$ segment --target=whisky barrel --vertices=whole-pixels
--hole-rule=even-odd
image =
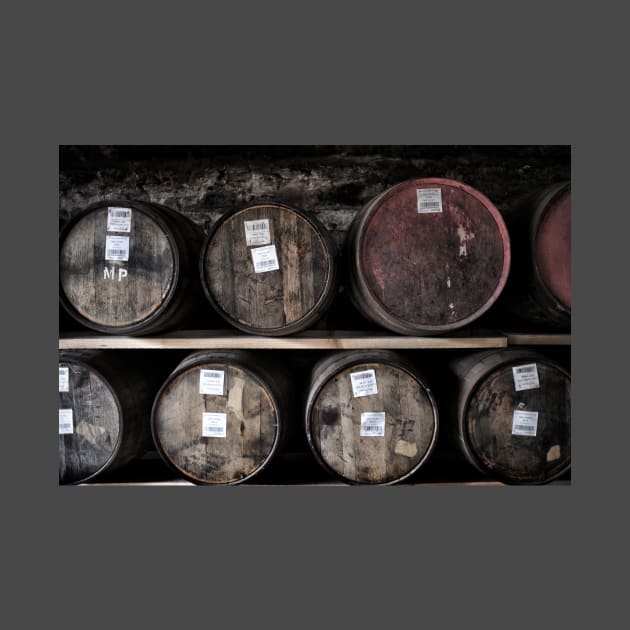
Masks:
[[[358,310],[368,319],[395,332],[410,335],[429,335],[445,333],[467,326],[489,309],[499,296],[506,282],[510,265],[510,246],[508,233],[500,213],[490,200],[477,190],[460,182],[437,177],[409,180],[389,188],[364,206],[357,214],[350,228],[347,240],[350,296]]]
[[[211,228],[202,248],[200,270],[203,288],[208,299],[216,311],[231,325],[248,333],[270,336],[282,336],[305,330],[319,320],[332,302],[335,291],[335,260],[332,242],[326,230],[314,216],[296,208],[276,203],[262,203],[226,213]]]
[[[91,329],[110,334],[138,335],[155,333],[180,326],[203,309],[212,314],[203,295],[198,277],[197,264],[204,231],[183,215],[163,206],[144,202],[112,199],[93,204],[70,219],[60,233],[60,303],[77,322]]]
[[[162,386],[154,401],[151,418],[152,434],[159,454],[175,472],[197,484],[235,484],[247,481],[262,471],[271,461],[285,440],[287,419],[286,406],[287,397],[276,367],[265,364],[258,354],[240,350],[227,351],[201,351],[190,354],[172,372]]]
[[[453,360],[450,364],[458,382],[456,398],[457,410],[453,425],[461,451],[471,464],[483,473],[506,484],[543,484],[559,477],[570,469],[571,399],[571,381],[569,372],[559,362],[531,349],[510,348],[475,353]]]
[[[571,182],[561,182],[533,192],[503,212],[511,241],[513,254],[512,267],[505,290],[498,303],[502,311],[521,323],[566,330],[570,329],[571,308]]]
[[[438,412],[432,393],[417,368],[399,354],[385,350],[362,350],[335,353],[320,360],[313,367],[305,410],[305,424],[308,443],[318,462],[333,476],[351,484],[376,484],[387,485],[399,482],[416,472],[429,457],[435,445],[438,427]]]
[[[60,352],[59,360],[59,484],[77,484],[86,482],[105,473],[117,470],[153,448],[149,425],[151,405],[159,385],[158,375],[137,355],[107,353],[103,351],[80,352]]]

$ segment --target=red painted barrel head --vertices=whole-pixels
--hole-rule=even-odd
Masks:
[[[477,318],[493,304],[503,289],[509,272],[510,250],[508,233],[499,211],[485,196],[471,187],[456,181],[438,178],[409,180],[391,188],[367,206],[357,250],[357,263],[368,293],[384,315],[405,328],[407,332],[444,331],[462,327]]]
[[[571,192],[569,187],[549,202],[541,217],[537,233],[535,238],[534,253],[536,265],[542,281],[551,294],[566,308],[571,310]]]

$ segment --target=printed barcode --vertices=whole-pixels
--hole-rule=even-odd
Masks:
[[[127,252],[124,250],[115,249],[111,249],[109,250],[108,251],[108,255],[113,256],[121,256],[125,254]]]
[[[368,372],[364,372],[366,373],[354,373],[353,376],[356,379],[367,379],[372,377],[372,374]]]
[[[421,202],[420,205],[421,208],[439,208],[440,206],[440,202]]]
[[[206,426],[206,431],[212,433],[223,433],[223,429],[222,427],[218,427],[208,426],[207,428]]]
[[[535,435],[535,429],[533,426],[518,424],[514,425],[514,430],[516,430]]]
[[[60,429],[70,429],[72,428],[72,424],[68,423],[60,423],[59,425]]]
[[[266,224],[265,220],[260,222],[250,223],[246,223],[246,228],[248,231],[261,230],[265,230],[266,228]]]
[[[112,210],[110,214],[114,217],[126,217],[130,215],[130,211],[128,210]]]
[[[275,262],[274,260],[264,260],[258,262],[258,266],[259,268],[264,267],[274,266]]]
[[[205,376],[208,378],[219,378],[222,376],[222,372],[218,371],[206,370],[204,370]]]
[[[519,373],[528,373],[532,372],[537,368],[534,366],[527,366],[525,367],[520,367],[516,368],[516,372]]]

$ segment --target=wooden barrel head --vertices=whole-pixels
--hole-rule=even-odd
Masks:
[[[508,234],[501,215],[491,202],[479,192],[459,182],[442,179],[416,179],[394,186],[367,205],[360,220],[354,252],[354,271],[370,308],[375,310],[385,325],[400,333],[417,334],[445,331],[461,327],[476,319],[492,305],[505,285],[509,269],[510,253]]]
[[[389,363],[368,361],[344,367],[326,379],[312,396],[307,417],[307,435],[314,452],[325,466],[348,482],[358,484],[390,484],[401,480],[415,472],[429,456],[437,437],[437,414],[432,396],[424,384],[406,369]],[[355,383],[362,382],[362,389],[353,390],[353,374]],[[355,396],[354,393],[369,392],[375,389],[377,393]]]
[[[278,204],[261,204],[238,210],[227,215],[218,221],[208,235],[202,254],[201,269],[202,282],[208,298],[217,311],[232,325],[247,332],[268,335],[284,335],[304,329],[316,321],[333,297],[334,262],[330,242],[322,227],[303,212]]]
[[[59,398],[59,483],[64,484],[73,484],[85,481],[105,469],[116,453],[120,443],[122,424],[122,413],[116,397],[108,382],[93,368],[80,361],[59,361],[60,387]]]
[[[270,460],[278,444],[279,432],[277,404],[265,384],[248,369],[222,361],[201,361],[178,368],[165,383],[155,400],[152,415],[152,430],[155,443],[161,456],[182,475],[197,483],[210,484],[231,484],[241,482],[258,473]],[[202,386],[202,369],[204,378]]]
[[[493,477],[507,483],[544,483],[560,476],[570,467],[570,425],[571,389],[570,376],[562,369],[554,364],[539,360],[534,363],[520,361],[507,364],[497,368],[480,381],[468,399],[463,418],[463,436],[469,451],[480,468]],[[535,365],[539,386],[516,391],[514,366],[530,377],[534,374],[531,365]]]
[[[155,316],[165,307],[173,292],[177,274],[177,254],[174,243],[156,214],[135,204],[126,203],[124,207],[130,211],[129,232],[108,229],[109,206],[105,204],[90,208],[79,215],[69,224],[60,244],[60,289],[63,305],[85,325],[106,332],[118,332],[130,327],[138,327]],[[115,257],[129,260],[113,260]]]
[[[540,220],[534,246],[534,257],[536,266],[541,279],[547,289],[567,310],[571,311],[571,192],[569,186],[548,203]]]

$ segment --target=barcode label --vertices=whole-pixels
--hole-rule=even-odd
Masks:
[[[246,246],[265,245],[271,243],[270,219],[262,219],[260,220],[244,221],[246,241]]]
[[[442,190],[439,188],[424,188],[422,189],[417,189],[417,209],[418,213],[440,213],[443,211],[442,200]]]
[[[378,393],[376,377],[374,369],[351,373],[350,375],[353,393],[353,397],[359,397],[366,396]]]
[[[200,394],[219,395],[224,395],[224,371],[218,370],[214,370],[200,369],[200,386],[199,390]]]
[[[532,389],[540,387],[537,365],[533,363],[512,368],[515,388],[516,391]]]
[[[59,367],[59,392],[69,392],[69,367]]]
[[[513,414],[513,419],[512,434],[514,435],[527,436],[535,436],[537,431],[538,412],[515,410]]]
[[[268,246],[251,249],[252,258],[255,272],[259,273],[271,271],[280,269],[275,245],[268,245]]]
[[[131,221],[132,211],[130,208],[114,207],[108,207],[107,230],[109,232],[131,232]]]
[[[105,259],[115,261],[128,261],[129,257],[129,236],[116,236],[106,235],[105,254]]]
[[[225,438],[226,436],[227,413],[207,412],[202,412],[202,437],[210,437]]]
[[[59,409],[59,433],[60,435],[73,433],[73,409]]]
[[[360,437],[381,437],[385,435],[385,420],[386,416],[385,412],[363,412],[361,416]]]

